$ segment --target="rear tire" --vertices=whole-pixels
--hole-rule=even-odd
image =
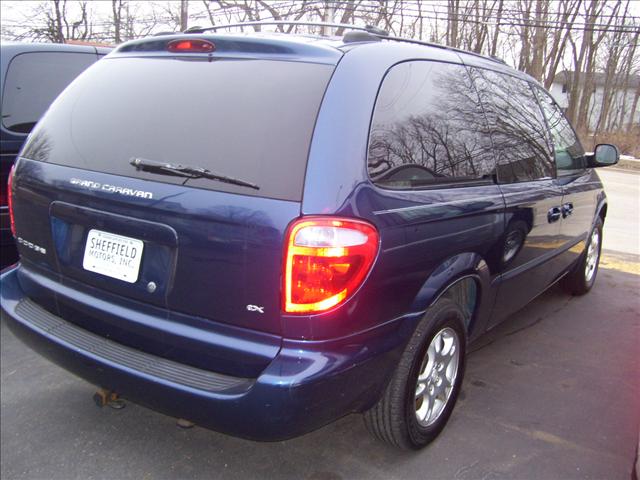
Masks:
[[[572,295],[583,295],[589,292],[593,286],[595,282],[598,270],[601,250],[603,224],[602,219],[598,217],[589,237],[583,254],[574,269],[560,280],[561,287],[568,293]]]
[[[378,403],[364,414],[365,424],[370,432],[379,439],[397,447],[405,449],[420,449],[437,437],[447,423],[457,399],[464,375],[466,347],[466,332],[463,313],[458,305],[448,299],[442,299],[429,309],[418,325],[403,354],[395,372]]]

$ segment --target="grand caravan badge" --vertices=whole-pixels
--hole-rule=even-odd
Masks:
[[[84,180],[75,178],[71,178],[70,181],[71,184],[91,190],[108,192],[109,193],[114,193],[126,196],[143,198],[148,199],[153,199],[153,193],[151,192],[139,190],[108,184],[104,184],[88,180]]]

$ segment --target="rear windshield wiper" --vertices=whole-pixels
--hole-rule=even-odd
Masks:
[[[220,181],[226,183],[237,185],[259,190],[259,186],[253,183],[216,173],[201,167],[195,167],[177,164],[173,164],[145,159],[139,158],[132,158],[130,164],[134,166],[138,170],[175,176],[183,177],[188,179],[197,178],[203,178]]]

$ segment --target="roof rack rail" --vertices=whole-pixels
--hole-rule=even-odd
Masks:
[[[403,37],[387,36],[382,38],[386,40],[396,41],[409,43],[416,44],[438,48],[444,49],[464,54],[471,55],[502,64],[507,65],[505,61],[500,58],[496,56],[489,56],[478,53],[465,50],[458,48],[440,44],[436,43],[419,40],[405,38]]]
[[[421,45],[444,49],[460,53],[464,53],[506,65],[505,61],[495,56],[488,56],[473,52],[466,51],[462,49],[457,48],[435,43],[395,36],[390,36],[388,32],[376,26],[368,25],[364,27],[338,23],[297,21],[277,20],[279,21],[252,21],[206,27],[201,27],[193,26],[182,33],[203,33],[207,31],[214,31],[219,29],[250,26],[288,25],[305,26],[316,26],[342,28],[350,30],[363,31],[379,39],[384,40],[396,41]],[[347,38],[345,43],[364,40],[364,38]]]
[[[192,27],[184,31],[183,33],[203,33],[206,31],[214,31],[220,29],[237,27],[252,26],[286,25],[303,26],[315,26],[341,28],[352,30],[361,30],[377,36],[384,37],[388,37],[388,32],[378,27],[368,25],[361,27],[348,24],[321,22],[293,21],[285,21],[253,21],[207,27]]]
[[[490,58],[490,59],[502,64],[507,65],[507,63],[501,58],[495,55],[490,55],[486,58]]]

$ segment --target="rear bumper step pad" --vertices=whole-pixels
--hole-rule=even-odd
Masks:
[[[107,360],[152,376],[165,380],[201,390],[212,392],[222,392],[230,389],[247,388],[253,383],[252,379],[239,378],[204,370],[186,365],[137,350],[112,341],[76,326],[45,310],[30,299],[26,298],[19,301],[15,309],[15,314],[19,316],[22,321],[44,331],[49,335],[80,349]]]

